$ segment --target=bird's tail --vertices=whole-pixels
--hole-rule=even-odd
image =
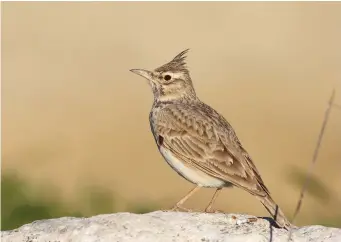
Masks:
[[[258,198],[263,205],[268,211],[274,219],[277,225],[280,227],[287,229],[287,230],[291,228],[292,226],[288,219],[287,219],[282,211],[279,207],[274,201],[271,197],[272,196],[268,195],[264,197],[258,197]]]

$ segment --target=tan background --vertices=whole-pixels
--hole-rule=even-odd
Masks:
[[[165,63],[185,48],[191,48],[187,58],[198,96],[221,113],[231,122],[244,145],[254,159],[267,185],[278,203],[291,217],[300,189],[287,179],[292,165],[305,169],[310,162],[331,90],[336,87],[337,101],[341,105],[341,3],[126,3],[122,2],[47,3],[6,3],[2,4],[2,168],[3,172],[14,170],[23,177],[37,184],[52,184],[61,189],[65,200],[72,200],[78,187],[88,184],[95,184],[110,188],[121,198],[119,210],[127,210],[126,203],[132,201],[156,202],[161,208],[170,207],[193,186],[173,172],[159,155],[149,129],[148,116],[152,101],[151,91],[144,80],[128,71],[132,68],[155,68]],[[341,110],[333,109],[314,174],[335,193],[327,205],[307,196],[302,211],[301,223],[312,223],[314,216],[333,216],[340,212],[341,186]],[[258,201],[239,189],[229,189],[219,197],[216,207],[229,211],[268,215]],[[213,191],[206,189],[190,200],[188,206],[199,208],[206,206]]]

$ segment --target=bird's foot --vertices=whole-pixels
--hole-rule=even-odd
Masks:
[[[187,208],[182,207],[180,204],[176,204],[170,211],[179,211],[192,212],[192,210]]]
[[[243,218],[239,218],[233,215],[232,218],[234,220],[235,220],[236,225],[240,225],[245,224],[253,223],[257,221],[257,217]]]
[[[206,213],[225,213],[223,211],[214,209],[212,207],[208,206],[204,211]]]

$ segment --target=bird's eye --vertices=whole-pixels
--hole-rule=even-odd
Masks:
[[[169,81],[171,78],[171,76],[169,75],[165,75],[164,78],[164,80]]]

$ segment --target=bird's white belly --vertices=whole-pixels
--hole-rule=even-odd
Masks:
[[[191,168],[191,167],[185,165],[185,164],[175,157],[173,155],[170,151],[161,147],[160,150],[161,153],[169,165],[181,175],[186,179],[191,182],[203,187],[213,187],[217,188],[219,187],[223,187],[227,184],[224,181],[217,178],[211,176],[195,168]]]

